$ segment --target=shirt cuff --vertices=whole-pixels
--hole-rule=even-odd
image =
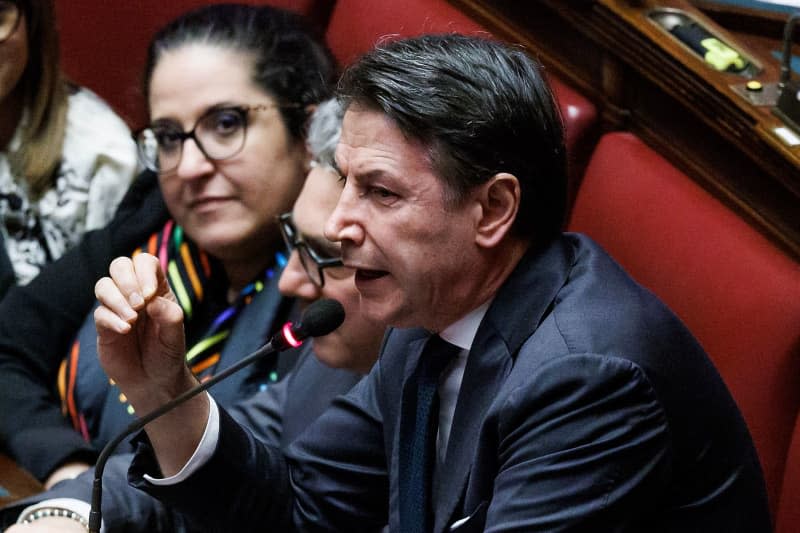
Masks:
[[[88,521],[91,510],[91,507],[89,503],[73,498],[55,498],[42,501],[27,507],[22,511],[18,518],[17,523],[22,523],[24,518],[32,514],[36,511],[42,509],[50,509],[54,508],[65,509],[73,512],[79,515]],[[103,522],[101,521],[100,533],[105,533]]]
[[[157,486],[166,486],[178,484],[186,479],[202,467],[209,461],[215,450],[218,442],[219,434],[219,412],[217,404],[210,395],[206,393],[210,402],[209,409],[209,415],[203,435],[196,449],[188,461],[178,473],[172,476],[165,478],[155,478],[147,474],[144,475],[144,479],[150,483]]]

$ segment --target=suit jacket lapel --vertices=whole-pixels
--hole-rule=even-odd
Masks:
[[[435,489],[437,506],[435,516],[434,531],[442,531],[450,520],[463,494],[465,485],[472,466],[475,450],[485,413],[512,366],[512,360],[504,342],[493,335],[479,342],[474,342],[463,377],[459,395],[450,434],[444,466],[439,473]],[[471,353],[479,353],[481,357],[472,357]]]
[[[420,337],[408,343],[408,355],[405,360],[403,379],[403,391],[407,382],[418,365],[419,359],[428,337],[428,333],[423,330],[419,330],[424,334]]]
[[[520,347],[533,333],[547,313],[558,291],[565,283],[572,257],[571,248],[563,237],[541,252],[530,252],[526,254],[496,295],[479,328],[471,348],[460,389],[449,440],[445,463],[435,487],[437,504],[434,531],[443,531],[462,500],[475,456],[486,415],[511,370]]]

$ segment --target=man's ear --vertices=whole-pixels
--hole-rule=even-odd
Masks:
[[[305,117],[306,115],[304,127],[307,132],[309,125],[312,116],[314,112],[318,106],[317,104],[309,104],[304,107]],[[306,174],[311,170],[312,155],[309,149],[307,144],[303,141],[303,147],[305,151],[304,166],[304,170]]]
[[[497,173],[475,191],[476,195],[474,201],[478,204],[480,215],[476,225],[476,244],[485,248],[491,248],[496,246],[508,235],[515,220],[520,206],[521,194],[519,181],[514,175],[506,173]]]

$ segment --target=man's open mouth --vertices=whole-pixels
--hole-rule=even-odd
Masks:
[[[356,272],[356,281],[369,281],[380,278],[389,274],[387,271],[379,270],[357,269]]]

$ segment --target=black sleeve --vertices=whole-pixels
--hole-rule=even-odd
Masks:
[[[161,196],[155,174],[146,171],[140,175],[128,191],[111,222],[104,228],[86,233],[81,242],[58,260],[44,268],[30,284],[11,288],[0,304],[0,429],[0,448],[41,481],[59,465],[68,460],[93,460],[95,453],[71,426],[62,414],[56,384],[58,368],[67,353],[68,348],[94,302],[94,283],[106,273],[110,260],[119,255],[127,255],[165,222],[168,215]]]
[[[347,531],[380,531],[387,522],[388,480],[382,421],[378,407],[376,379],[371,375],[358,383],[347,395],[336,398],[330,408],[307,429],[285,452],[258,439],[221,408],[218,444],[210,460],[182,482],[172,485],[154,485],[143,479],[146,473],[159,477],[160,473],[155,456],[144,431],[137,438],[137,450],[129,472],[129,481],[136,487],[163,501],[168,508],[184,513],[188,520],[203,524],[206,531],[235,531],[239,533],[262,531],[298,532]]]

